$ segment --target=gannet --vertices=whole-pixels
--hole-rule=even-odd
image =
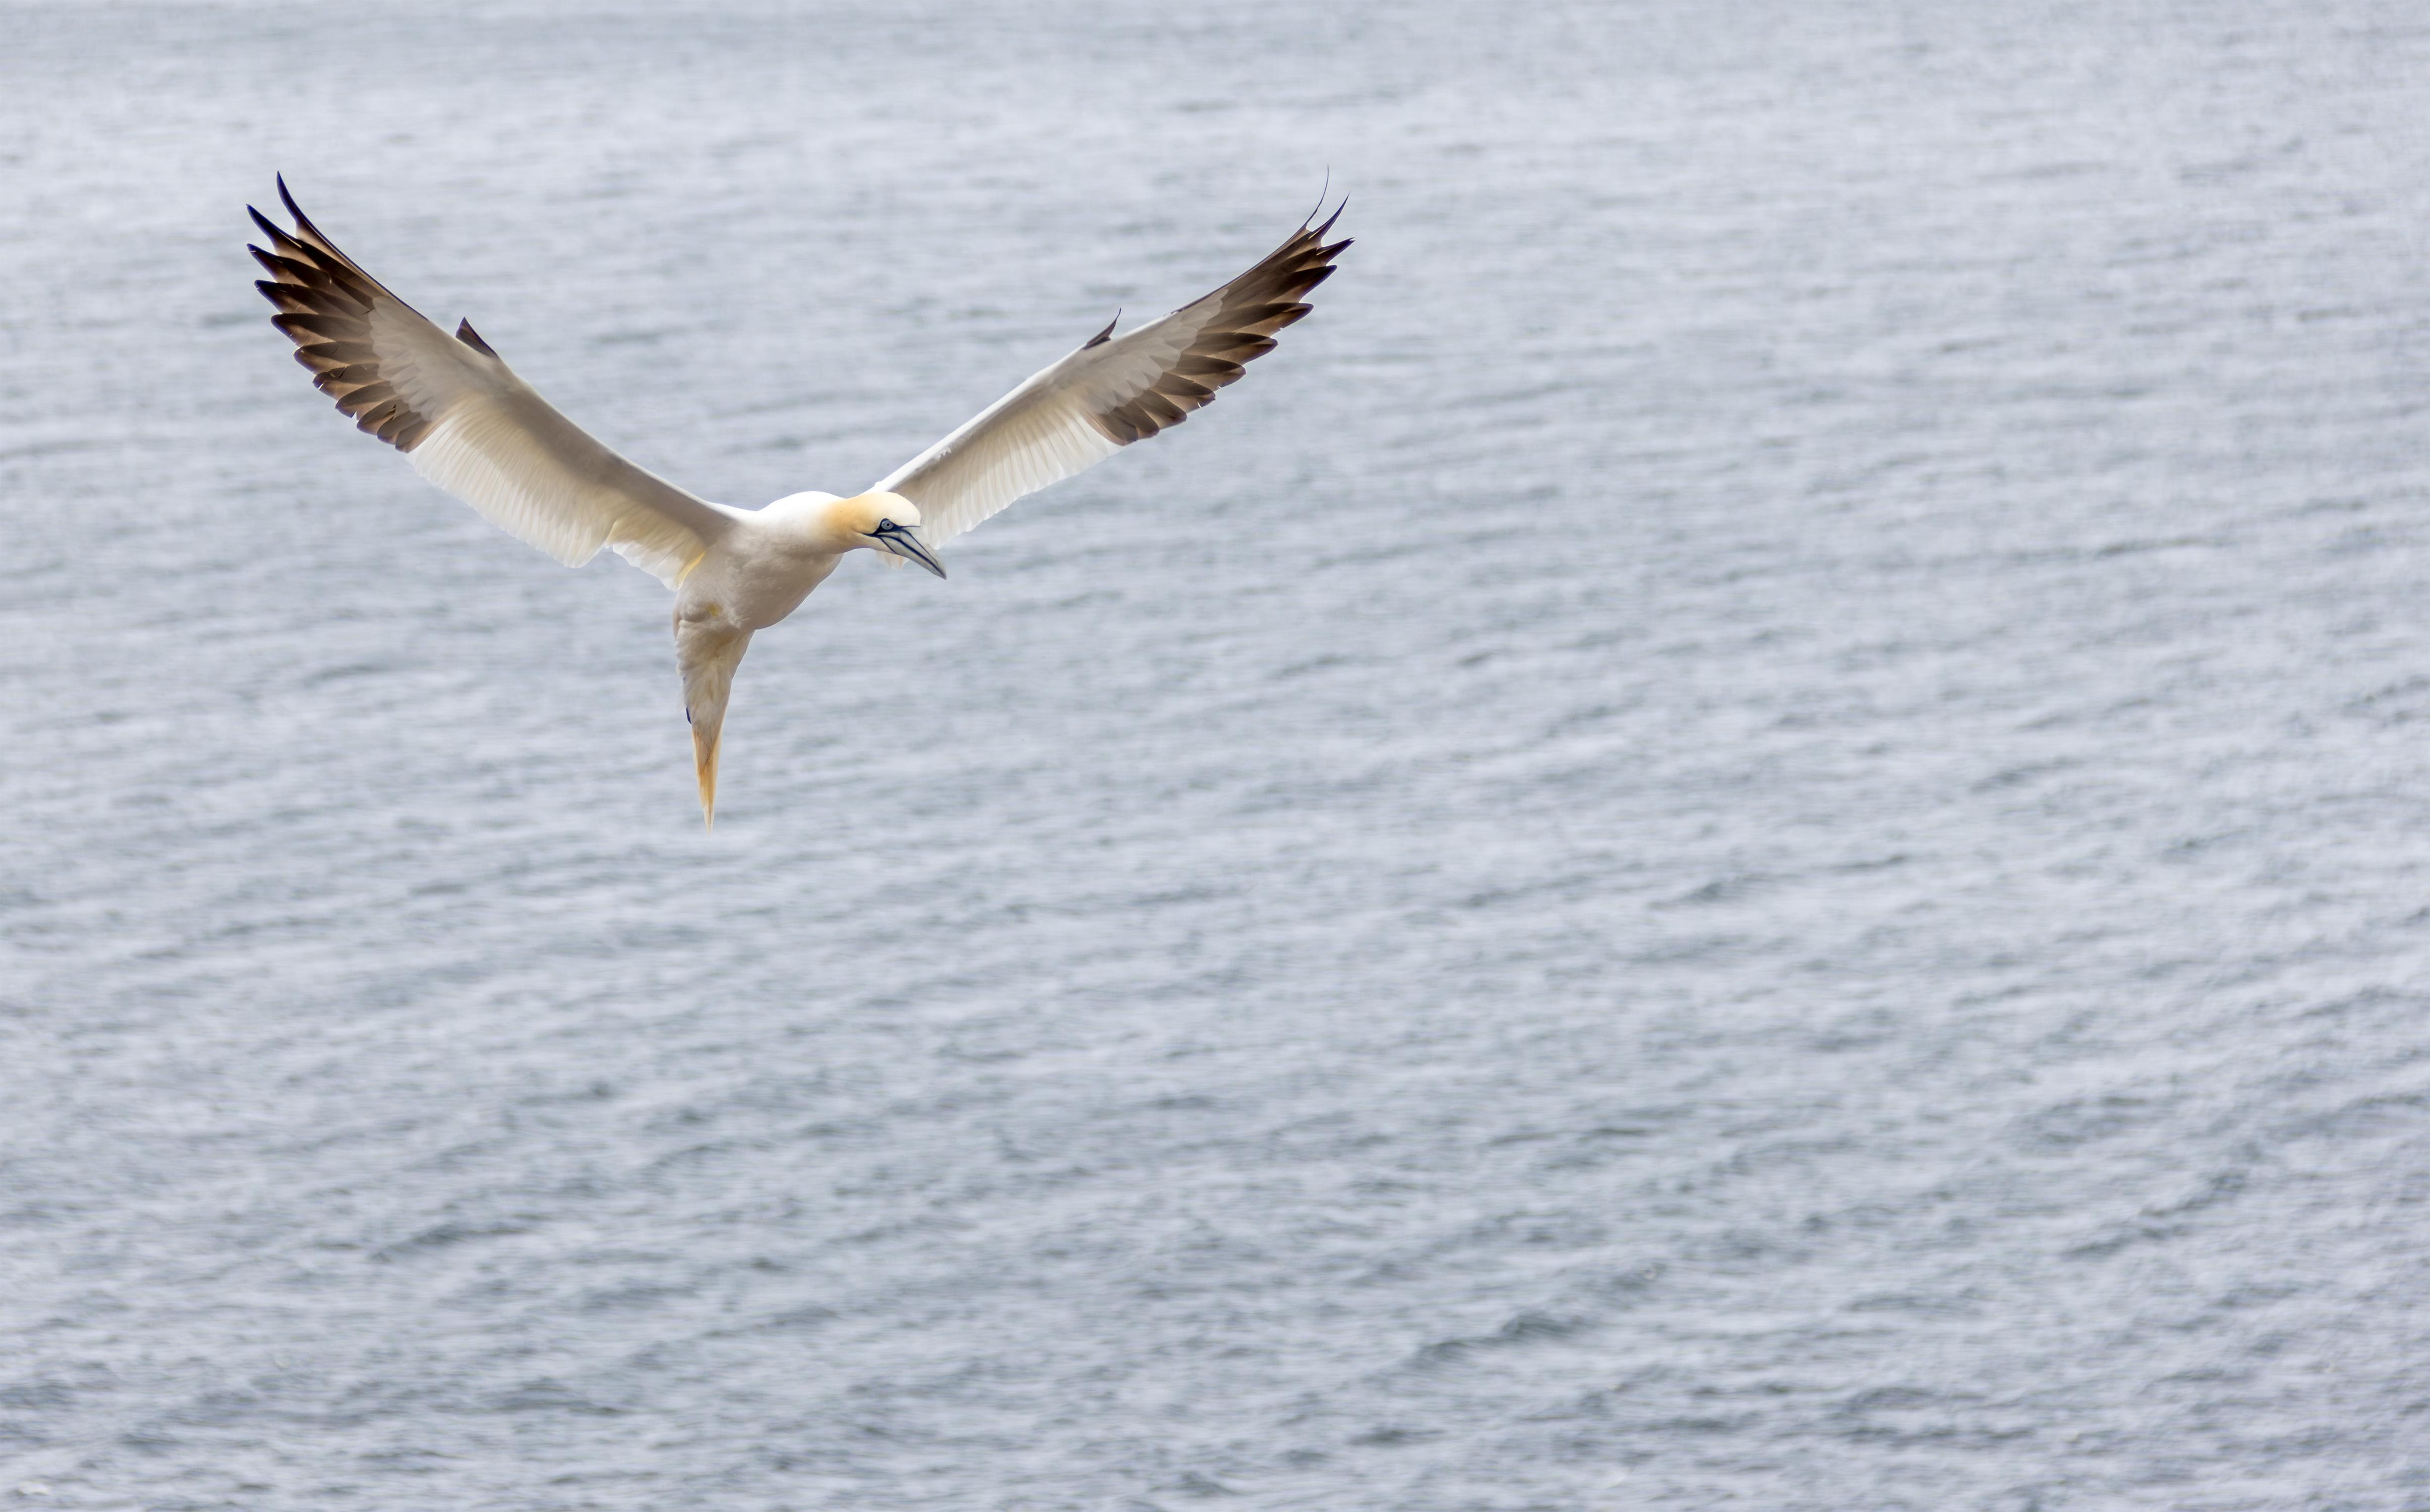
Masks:
[[[789,617],[852,550],[874,550],[893,568],[911,561],[944,578],[937,549],[1025,495],[1077,474],[1125,446],[1180,424],[1275,344],[1274,334],[1310,312],[1301,298],[1328,277],[1350,240],[1325,243],[1341,208],[1318,224],[1313,214],[1273,253],[1212,292],[1117,339],[1112,323],[866,490],[850,496],[797,491],[753,511],[707,501],[635,465],[580,429],[523,381],[465,320],[452,339],[350,259],[302,213],[280,175],[277,193],[294,224],[291,232],[247,207],[271,247],[248,246],[271,276],[256,282],[315,384],[361,429],[404,453],[419,474],[566,566],[582,566],[606,546],[674,590],[674,634],[705,825],[713,827],[719,745],[733,677],[754,634]]]

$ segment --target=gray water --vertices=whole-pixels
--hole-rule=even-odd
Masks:
[[[1721,6],[667,8],[34,6],[0,16],[0,1506],[282,1509],[2430,1507],[2430,29],[2410,4]],[[1309,319],[1208,412],[957,542],[950,583],[854,562],[742,668],[715,835],[701,834],[659,587],[611,557],[571,573],[489,527],[328,410],[269,327],[241,245],[278,169],[330,234],[435,318],[464,316],[566,410],[644,464],[728,502],[862,488],[1107,319],[1170,308],[1263,254],[1333,183],[1358,241]]]

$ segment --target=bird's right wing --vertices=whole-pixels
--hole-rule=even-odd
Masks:
[[[514,535],[568,565],[582,565],[607,545],[673,587],[735,518],[624,459],[576,426],[521,380],[465,322],[454,339],[411,308],[335,247],[299,209],[281,178],[278,193],[296,224],[291,234],[251,210],[272,246],[249,248],[272,275],[256,286],[281,311],[273,322],[296,343],[296,357],[359,428],[406,452],[416,470]]]
[[[1301,298],[1332,274],[1334,258],[1351,242],[1324,243],[1340,210],[1321,225],[1305,224],[1257,266],[1202,298],[1116,340],[1110,324],[1089,342],[1032,377],[875,487],[908,498],[921,507],[919,537],[932,548],[964,533],[1020,497],[1072,476],[1124,446],[1176,424],[1241,375],[1244,364],[1276,346],[1273,335],[1310,311]]]

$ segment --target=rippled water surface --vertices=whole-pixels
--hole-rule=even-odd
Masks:
[[[0,1504],[69,1508],[2430,1508],[2430,31],[2410,4],[1313,7],[8,7],[0,91]],[[1213,409],[957,542],[949,584],[857,561],[754,651],[738,685],[718,832],[700,833],[659,587],[612,558],[571,573],[491,529],[329,412],[268,326],[241,245],[277,169],[329,232],[434,317],[464,316],[565,409],[643,463],[728,502],[862,488],[1107,318],[1166,309],[1261,255],[1333,181],[1359,241],[1307,322]]]

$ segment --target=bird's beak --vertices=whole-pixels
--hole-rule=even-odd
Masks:
[[[923,567],[941,579],[947,576],[945,569],[909,529],[899,524],[876,533],[876,537],[889,550]]]

